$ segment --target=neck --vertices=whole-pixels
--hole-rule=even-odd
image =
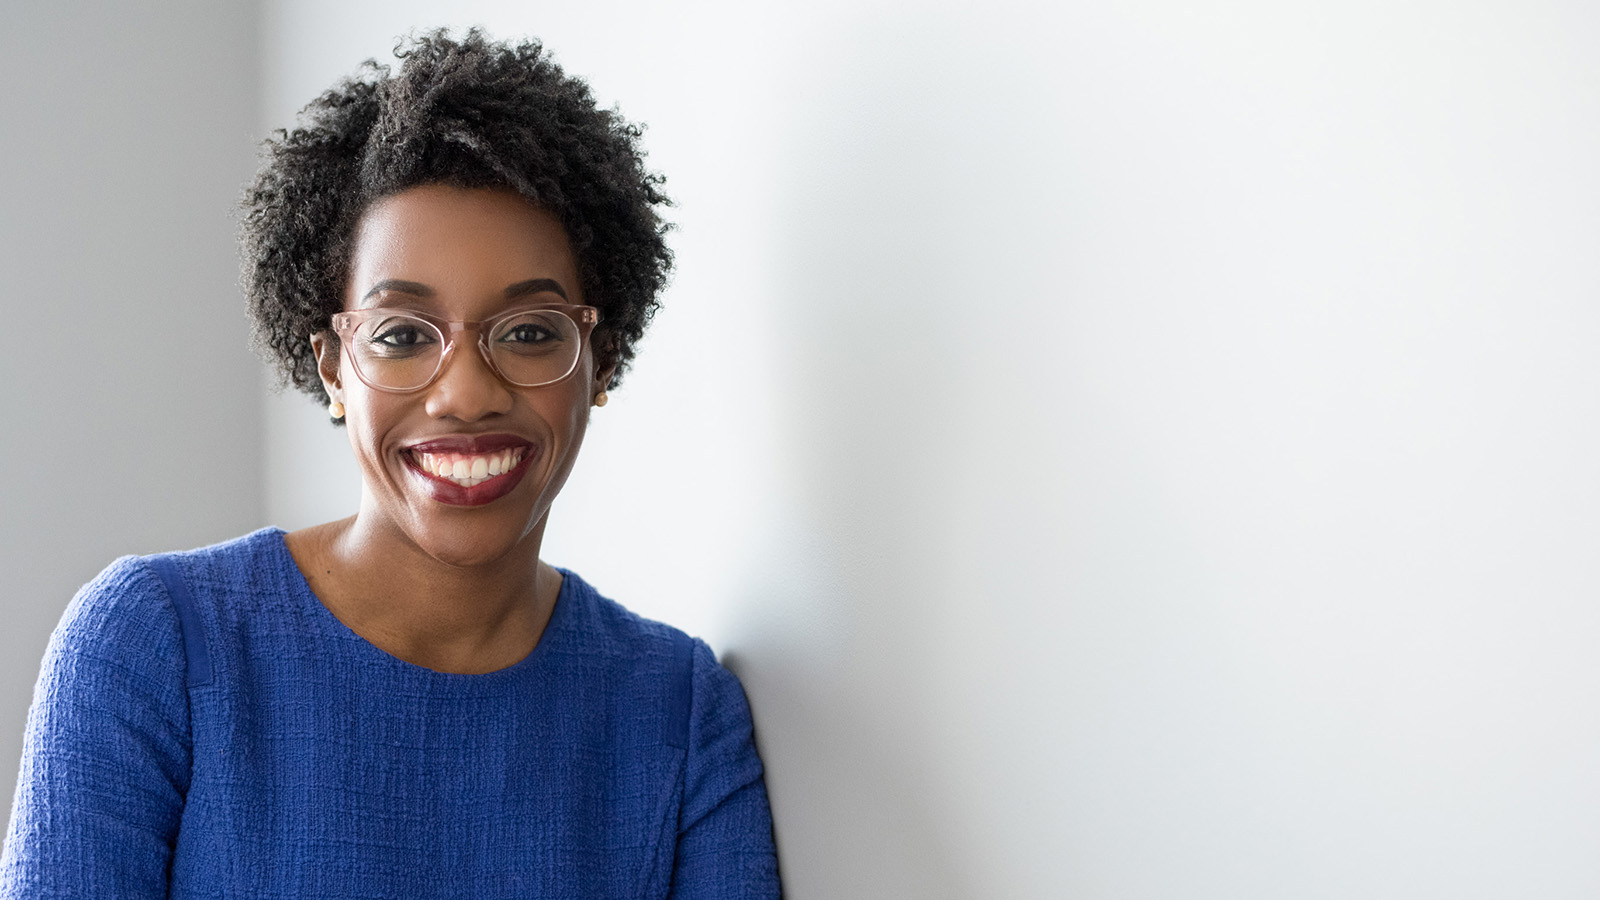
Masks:
[[[449,557],[449,561],[417,544],[397,526],[371,513],[364,502],[362,512],[351,518],[295,533],[306,536],[290,547],[318,598],[349,628],[379,648],[407,662],[444,672],[481,673],[502,669],[523,659],[536,646],[558,597],[562,575],[537,559],[547,516],[542,518],[508,550],[491,558]],[[294,545],[307,549],[305,560]]]

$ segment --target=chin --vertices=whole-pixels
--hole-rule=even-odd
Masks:
[[[480,484],[458,485],[425,470],[408,458],[401,484],[412,495],[404,501],[409,510],[399,520],[413,545],[436,561],[461,569],[494,564],[508,558],[523,559],[537,555],[538,540],[549,504],[541,504],[538,497],[550,487],[537,464],[543,455],[535,450],[501,475],[490,477]]]

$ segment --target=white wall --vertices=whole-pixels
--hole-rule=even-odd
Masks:
[[[633,377],[602,411],[552,527],[548,552],[631,606],[708,636],[744,679],[756,712],[790,898],[1587,897],[1596,894],[1600,732],[1596,450],[1600,113],[1597,13],[1570,3],[1160,3],[996,5],[828,1],[775,9],[728,2],[542,4],[268,0],[263,21],[259,134],[411,26],[484,22],[498,35],[537,34],[624,113],[651,124],[646,143],[677,199],[679,275]],[[109,472],[74,504],[116,495],[147,531],[73,542],[73,555],[32,570],[74,585],[117,552],[201,542],[199,517],[144,515],[212,458],[188,439],[89,452],[159,409],[168,428],[194,427],[193,362],[101,386],[107,405],[87,414],[27,395],[45,361],[11,356],[9,419],[50,424],[25,441],[3,432],[10,458],[62,445]],[[267,517],[288,528],[349,513],[355,488],[340,435],[307,404],[273,400],[266,410]],[[84,267],[68,229],[125,226],[141,204],[66,179],[22,179],[5,166],[6,185],[55,218],[54,231],[2,217],[4,272],[31,271],[29,297]],[[53,481],[13,475],[4,484],[11,570],[60,543]],[[50,183],[84,194],[106,220],[41,203]],[[1,34],[4,62],[61,52]],[[49,595],[52,621],[68,590],[24,574],[23,595]],[[154,53],[142,79],[170,78],[182,54]],[[218,249],[217,278],[231,285],[231,250]],[[90,58],[129,58],[105,37]],[[128,99],[92,108],[132,120]],[[31,673],[46,625],[22,651]]]
[[[254,163],[257,29],[252,5],[190,2],[130,4],[97,0],[0,3],[0,307],[5,325],[0,360],[0,408],[0,621],[0,817],[9,813],[27,708],[46,640],[75,590],[119,555],[198,546],[239,534],[262,523],[258,366],[247,350],[248,328],[237,283],[233,204]]]

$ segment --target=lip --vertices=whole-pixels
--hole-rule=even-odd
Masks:
[[[477,435],[450,435],[406,446],[405,450],[412,452],[478,454],[491,453],[514,448],[531,446],[531,442],[525,438],[510,434],[498,433]]]
[[[404,448],[400,455],[409,474],[418,479],[434,500],[447,505],[472,507],[485,505],[506,495],[516,488],[537,458],[542,455],[538,446],[521,437],[505,434],[449,436],[418,443]],[[510,470],[474,486],[466,487],[434,475],[421,468],[416,455],[422,453],[486,454],[514,448],[524,448],[522,459]]]

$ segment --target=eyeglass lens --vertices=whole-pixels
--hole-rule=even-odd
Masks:
[[[536,386],[560,380],[570,373],[581,353],[581,331],[567,315],[553,310],[530,310],[497,322],[486,338],[491,363],[504,379],[519,386]],[[352,351],[360,372],[376,385],[393,390],[411,390],[427,384],[439,369],[447,344],[440,330],[430,321],[399,313],[366,319],[355,330]]]

